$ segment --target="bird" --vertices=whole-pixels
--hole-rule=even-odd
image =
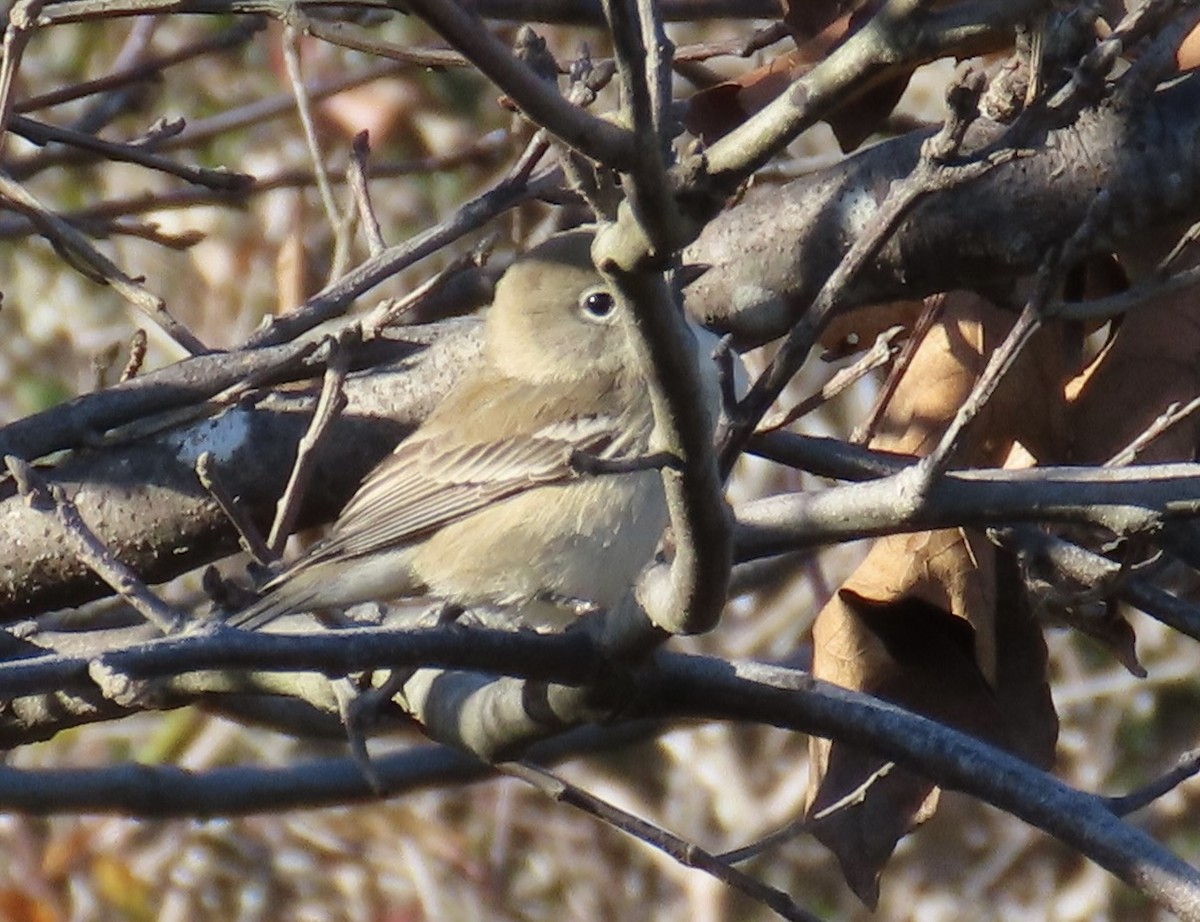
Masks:
[[[661,473],[656,468],[625,465],[620,472],[606,472],[604,462],[645,458],[655,423],[649,387],[640,373],[620,301],[592,263],[593,227],[555,234],[517,259],[497,283],[493,303],[485,315],[482,357],[410,436],[365,477],[324,538],[263,586],[260,600],[227,620],[242,629],[257,629],[286,614],[344,607],[363,602],[430,596],[456,606],[506,608],[518,626],[559,630],[579,615],[578,603],[606,610],[618,603],[653,556],[668,518]],[[706,399],[717,400],[716,369],[707,362]],[[599,471],[582,469],[580,455],[599,460]]]

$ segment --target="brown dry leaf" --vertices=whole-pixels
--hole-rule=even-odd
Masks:
[[[0,892],[0,918],[8,922],[58,922],[62,917],[54,907],[29,893],[13,888],[2,888]]]
[[[1041,632],[1014,592],[998,600],[999,588],[1016,586],[1015,572],[998,581],[994,548],[976,533],[951,529],[880,538],[842,589],[819,614],[813,628],[814,676],[889,700],[999,744],[1043,766],[1051,761],[1058,727],[1045,675],[1046,651]],[[837,855],[850,887],[870,906],[877,900],[879,874],[899,838],[934,812],[938,791],[927,781],[899,767],[884,771],[886,762],[843,744],[814,739],[810,744],[813,761],[808,810],[810,820],[832,805],[847,802],[818,821],[815,835]],[[920,454],[928,452],[969,393],[990,354],[1010,328],[1014,318],[973,295],[955,293],[918,347],[888,406],[874,447]],[[997,463],[1009,455],[1017,439],[1043,452],[1055,447],[1062,409],[1045,395],[1061,393],[1066,367],[1062,333],[1051,327],[1036,336],[973,428],[968,460]]]
[[[916,573],[898,569],[896,562],[918,560],[902,546],[928,536],[893,536],[877,541],[867,559],[843,589],[820,612],[813,629],[814,660],[813,673],[817,678],[871,694],[939,719],[959,721],[975,712],[999,725],[986,705],[990,692],[972,654],[976,636],[966,621],[925,600],[900,594]],[[814,737],[810,741],[812,772],[806,813],[818,839],[836,854],[848,884],[869,907],[877,903],[879,874],[901,836],[933,813],[938,794],[928,782],[899,767],[885,771],[885,761],[855,747]],[[848,799],[852,801],[822,816],[823,811]],[[953,719],[943,705],[956,711]]]
[[[695,93],[689,100],[683,120],[686,128],[693,134],[710,144],[731,131],[783,92],[792,81],[811,69],[812,63],[799,51],[793,50],[774,58],[768,63],[738,76]]]
[[[896,325],[903,326],[906,331],[912,329],[924,310],[925,302],[918,300],[906,300],[866,306],[835,315],[822,331],[818,341],[826,352],[841,357],[869,347],[880,333]]]
[[[1191,31],[1183,40],[1176,54],[1176,61],[1178,68],[1181,73],[1189,71],[1200,65],[1200,25]]]
[[[374,146],[381,147],[394,135],[407,130],[415,113],[419,110],[421,102],[420,93],[413,84],[397,79],[380,80],[344,91],[320,102],[317,109],[329,125],[335,128],[345,139],[352,139],[361,131],[367,131]]]
[[[1045,677],[1046,652],[1039,626],[1013,601],[998,620],[993,548],[982,538],[958,529],[881,538],[839,593],[818,615],[813,631],[815,677],[882,698],[1008,748],[1041,766],[1050,764],[1058,728]],[[878,898],[878,876],[900,837],[933,814],[938,792],[927,780],[896,767],[871,783],[858,802],[845,806],[814,825],[816,836],[837,855],[848,883],[868,906]],[[810,818],[851,795],[884,767],[885,761],[853,747],[813,737],[809,744],[813,763],[807,812]]]
[[[839,593],[818,615],[813,631],[815,677],[879,697],[991,741],[1046,767],[1051,763],[1058,726],[1045,676],[1046,652],[1040,628],[1014,597],[998,608],[993,547],[981,538],[960,529],[881,538]],[[814,825],[817,837],[837,855],[849,885],[868,906],[878,898],[878,876],[900,837],[931,815],[938,797],[932,783],[896,767],[871,783],[858,802],[845,806]],[[813,737],[809,744],[813,763],[807,814],[810,818],[851,795],[883,768],[885,761],[850,746]]]
[[[947,294],[941,316],[920,345],[893,396],[872,445],[878,449],[922,455],[929,451],[967,397],[992,351],[1003,341],[1014,321],[1014,315],[967,291]],[[1067,331],[1063,326],[1049,326],[1036,334],[973,426],[964,457],[976,463],[1000,465],[1014,442],[1020,442],[1036,459],[1061,456],[1064,429],[1062,404],[1047,398],[1049,394],[1061,393],[1071,350],[1064,341]]]
[[[842,587],[875,600],[898,600],[905,597],[918,598],[969,623],[974,632],[974,651],[980,670],[991,680],[995,677],[996,663],[994,643],[995,578],[992,545],[974,532],[962,528],[886,536],[876,541],[868,555]]]
[[[1067,389],[1072,398],[1069,409],[1070,427],[1075,436],[1071,460],[1078,463],[1102,463],[1130,443],[1174,402],[1184,404],[1200,394],[1200,300],[1191,289],[1148,298],[1140,308],[1124,316],[1109,345]],[[1200,421],[1194,414],[1151,443],[1138,457],[1141,462],[1192,461],[1200,431]],[[1181,269],[1200,264],[1200,252],[1194,251],[1177,267]]]

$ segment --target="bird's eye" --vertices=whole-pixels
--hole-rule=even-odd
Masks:
[[[615,300],[611,294],[604,290],[590,290],[582,295],[579,301],[579,305],[585,318],[592,320],[607,320],[612,314],[615,308]]]

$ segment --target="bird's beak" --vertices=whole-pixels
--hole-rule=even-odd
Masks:
[[[675,283],[681,291],[697,280],[712,268],[710,264],[684,264],[675,270],[673,277]]]

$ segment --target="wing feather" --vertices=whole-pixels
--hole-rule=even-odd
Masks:
[[[413,542],[494,503],[534,487],[570,480],[580,476],[570,463],[576,449],[601,454],[623,438],[621,420],[603,414],[550,424],[531,432],[494,441],[445,445],[445,439],[425,438],[418,431],[368,476],[341,514],[328,537],[313,548],[308,561],[367,555]]]

